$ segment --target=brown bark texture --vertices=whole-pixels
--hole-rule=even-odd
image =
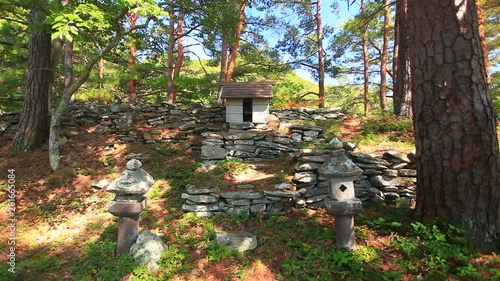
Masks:
[[[174,19],[175,14],[172,8],[169,14],[170,19],[169,20],[169,38],[167,58],[167,103],[174,103],[174,96],[173,98],[174,88],[173,78],[174,68],[174,57],[175,33],[175,17]]]
[[[243,29],[244,24],[245,16],[246,1],[242,1],[244,2],[240,5],[239,12],[239,20],[235,30],[234,38],[234,42],[231,45],[230,53],[228,59],[227,65],[226,76],[225,81],[229,82],[233,80],[233,75],[236,63],[236,60],[239,47],[240,39]]]
[[[483,56],[485,61],[486,73],[488,78],[487,80],[489,84],[491,84],[491,80],[490,65],[486,43],[486,37],[484,23],[480,4],[480,0],[475,0],[475,1],[477,8],[478,18],[479,34],[481,41],[481,47],[483,52]]]
[[[129,45],[129,57],[128,61],[129,69],[129,73],[133,76],[135,73],[135,64],[137,57],[137,51],[135,43],[133,39],[131,39],[131,43]],[[137,101],[137,85],[138,81],[136,79],[132,78],[131,78],[128,83],[128,87],[129,103],[131,105],[136,105]],[[136,25],[137,17],[136,13],[134,12],[130,12],[129,19],[129,23],[132,28]]]
[[[388,4],[388,0],[383,0],[384,11],[384,15],[383,38],[383,44],[381,56],[380,73],[380,105],[383,112],[388,110],[386,94],[387,90],[387,61],[388,53],[389,31],[389,18],[390,16]]]
[[[363,28],[362,42],[363,56],[363,66],[364,88],[363,86],[364,92],[364,114],[366,115],[368,114],[370,110],[369,105],[369,61],[368,50],[367,35],[366,24]],[[362,0],[360,6],[361,4],[361,10],[360,12],[364,19],[365,15],[365,5],[364,0]]]
[[[104,86],[103,80],[104,78],[104,59],[102,58],[100,58],[97,64],[98,66],[98,77],[100,81],[99,84],[99,89],[102,89]]]
[[[411,72],[408,41],[407,10],[408,0],[396,1],[395,47],[394,48],[394,75],[393,106],[394,114],[401,117],[405,116],[410,117],[413,115],[411,100],[412,95],[411,88]]]
[[[316,0],[316,13],[317,33],[317,37],[318,59],[318,84],[319,90],[318,94],[319,100],[319,105],[318,103],[319,108],[323,108],[325,100],[324,69],[325,68],[324,63],[323,38],[323,28],[321,19],[321,0]]]
[[[223,31],[222,37],[221,58],[221,68],[220,72],[219,83],[221,83],[226,82],[227,61],[228,38],[228,33],[227,31]],[[223,105],[223,101],[221,97],[222,93],[222,86],[219,84],[219,89],[217,97],[217,104],[219,105]]]
[[[479,33],[477,7],[474,0],[454,1],[410,0],[408,8],[411,55],[414,120],[418,177],[417,186],[416,218],[426,222],[434,218],[446,218],[461,224],[465,229],[472,245],[486,252],[498,250],[498,238],[500,227],[499,203],[500,191],[500,165],[498,141],[496,132],[497,120],[492,104],[492,96],[487,81],[487,73]]]
[[[26,87],[23,109],[12,147],[16,151],[26,151],[34,149],[42,143],[48,138],[50,121],[49,116],[49,96],[52,77],[51,64],[51,41],[50,34],[45,27],[43,23],[46,17],[43,12],[34,7],[31,12],[31,20],[33,24],[33,29],[30,40],[29,47],[28,76],[27,74]]]
[[[176,102],[177,94],[177,85],[175,85],[175,80],[178,76],[179,77],[183,62],[184,58],[184,47],[183,40],[182,35],[183,37],[184,16],[183,12],[179,12],[179,18],[177,22],[176,36],[177,48],[177,56],[173,74],[174,85],[173,94],[173,100],[174,104]]]

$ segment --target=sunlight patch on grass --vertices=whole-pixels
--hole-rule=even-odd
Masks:
[[[19,245],[27,245],[31,249],[37,248],[45,245],[51,248],[62,246],[68,246],[76,243],[80,240],[84,243],[91,237],[95,235],[100,235],[100,233],[104,227],[112,222],[112,215],[108,212],[104,213],[78,214],[56,225],[49,222],[40,222],[24,229],[19,229],[18,237],[17,237]],[[98,224],[102,227],[97,227]]]
[[[416,148],[413,143],[395,141],[391,141],[387,139],[383,139],[369,140],[363,140],[358,142],[355,150],[356,152],[371,153],[380,154],[387,151],[397,151],[405,154],[409,153]]]

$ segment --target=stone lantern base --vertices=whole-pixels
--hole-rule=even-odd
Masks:
[[[147,197],[142,197],[140,201],[117,201],[115,200],[110,202],[108,209],[110,213],[118,217],[118,226],[117,249],[117,255],[128,253],[132,245],[135,243],[138,236],[139,221],[140,217],[140,212],[146,207],[147,203]]]
[[[330,213],[334,214],[335,220],[336,244],[337,247],[350,249],[354,248],[355,244],[354,219],[354,215],[358,213],[362,210],[362,202],[356,198],[352,200],[344,201],[339,201],[326,197],[325,199],[325,203]]]

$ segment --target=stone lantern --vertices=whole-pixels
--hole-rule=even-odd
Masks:
[[[362,174],[363,170],[354,164],[346,155],[344,149],[331,151],[331,158],[323,164],[319,171],[320,175],[328,179],[329,187],[329,195],[325,199],[326,206],[330,213],[334,215],[335,219],[336,243],[337,247],[351,249],[355,246],[354,229],[354,215],[361,211],[362,207],[362,203],[359,199],[355,197],[354,185],[353,181],[359,178]]]
[[[108,186],[107,191],[116,194],[115,199],[109,203],[108,211],[112,214],[118,217],[119,226],[118,227],[117,250],[117,255],[128,253],[131,247],[135,242],[138,236],[138,231],[140,212],[147,206],[147,199],[144,195],[153,184],[154,180],[147,172],[141,169],[142,163],[136,159],[132,159],[126,163],[126,170]]]

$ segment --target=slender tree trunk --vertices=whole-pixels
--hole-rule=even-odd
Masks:
[[[137,101],[137,79],[135,79],[135,65],[137,57],[136,51],[136,46],[133,38],[132,37],[129,47],[129,58],[128,62],[129,68],[129,73],[133,78],[130,79],[128,85],[129,105],[136,105]],[[129,16],[129,20],[130,28],[136,26],[137,16],[135,12],[131,11]]]
[[[408,20],[410,39],[415,137],[417,164],[417,197],[415,217],[426,222],[434,218],[450,219],[461,224],[466,229],[470,243],[486,252],[498,250],[498,239],[500,228],[500,165],[498,141],[496,131],[497,121],[487,76],[484,54],[481,48],[481,40],[478,21],[478,8],[474,0],[455,1],[412,0],[408,2]]]
[[[388,0],[383,0],[384,10],[384,16],[383,39],[383,44],[381,56],[380,75],[380,105],[383,112],[388,110],[386,94],[387,92],[387,61],[388,53],[389,31],[389,18],[390,16],[388,4]]]
[[[407,10],[408,0],[401,0],[396,2],[395,48],[394,49],[394,77],[393,104],[394,114],[398,116],[412,116],[412,110],[411,99],[412,95],[411,88],[411,72],[409,55],[407,17]]]
[[[363,66],[364,88],[363,86],[364,92],[364,114],[366,115],[368,114],[370,110],[369,105],[369,59],[368,48],[367,37],[366,22],[363,28],[362,40],[363,58]],[[364,0],[361,0],[361,14],[364,20],[366,20]]]
[[[244,2],[240,5],[239,12],[239,19],[235,32],[234,38],[234,42],[232,43],[229,56],[227,66],[226,76],[225,81],[229,82],[233,80],[233,75],[236,63],[236,59],[239,47],[240,38],[242,33],[244,24],[245,16],[246,1],[242,1]]]
[[[323,108],[325,104],[325,96],[324,73],[324,62],[323,39],[323,30],[321,14],[321,0],[316,0],[316,13],[317,33],[317,37],[318,59],[318,81],[319,91],[318,95],[319,99],[319,108]]]
[[[174,66],[173,57],[175,41],[175,17],[174,19],[175,14],[172,8],[169,13],[170,18],[169,21],[169,39],[167,59],[167,103],[174,103],[174,96],[173,98],[174,86],[173,80]]]
[[[103,89],[104,87],[104,81],[103,83],[104,75],[104,58],[100,58],[97,64],[98,64],[98,77],[100,82],[99,83],[99,89]]]
[[[67,88],[69,85],[73,80],[74,71],[73,64],[73,52],[74,46],[73,41],[67,40],[65,40],[64,45],[64,49],[63,70],[64,78],[63,82],[64,84],[64,88]],[[61,3],[68,5],[72,5],[73,4],[72,0],[62,0]],[[74,101],[76,93],[71,96],[70,100],[71,104]]]
[[[35,6],[31,11],[31,21],[33,28],[30,40],[29,47],[28,75],[26,82],[26,89],[23,108],[15,137],[14,137],[12,149],[16,151],[26,151],[34,149],[47,139],[49,132],[49,96],[52,77],[51,64],[51,41],[49,29],[44,23],[46,15]],[[45,7],[48,1],[40,1]]]
[[[227,31],[223,31],[222,38],[221,59],[221,68],[220,72],[219,83],[223,83],[226,82],[227,61],[228,38],[228,33]],[[219,106],[223,106],[223,102],[221,97],[222,93],[222,87],[223,86],[219,85],[219,89],[217,97],[217,102]]]
[[[64,86],[65,88],[69,86],[73,79],[73,51],[74,45],[72,41],[66,40],[65,44],[64,65]],[[73,100],[73,96],[72,99],[70,100]]]
[[[184,56],[184,48],[182,34],[183,36],[183,26],[184,14],[181,12],[179,12],[179,18],[177,24],[177,35],[176,39],[177,43],[177,56],[174,70],[173,75],[173,79],[175,83],[175,78],[179,77],[180,72],[182,67]],[[177,92],[177,85],[174,84],[173,99],[174,104],[176,102]]]
[[[68,105],[71,97],[89,77],[91,72],[95,65],[101,60],[104,55],[114,48],[120,42],[124,35],[120,32],[101,50],[96,52],[82,70],[80,76],[71,82],[64,90],[60,102],[55,109],[51,117],[50,122],[49,151],[49,163],[52,170],[54,171],[58,169],[60,161],[59,152],[59,134],[61,127],[62,116]]]

